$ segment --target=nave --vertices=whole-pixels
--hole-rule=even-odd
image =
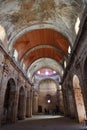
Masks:
[[[73,129],[85,129],[84,120],[87,121],[87,0],[12,0],[0,0],[0,130],[14,130],[18,129],[23,130],[42,130],[46,129],[53,130],[59,129],[60,130],[64,129],[68,130]],[[61,112],[64,117],[56,117],[55,115],[60,114]],[[41,115],[42,113],[47,115]]]

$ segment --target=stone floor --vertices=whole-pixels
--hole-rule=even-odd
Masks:
[[[84,130],[86,129],[84,125],[76,123],[74,120],[69,119],[62,116],[52,116],[48,115],[50,116],[44,115],[37,115],[39,116],[34,116],[31,118],[27,119],[23,121],[18,121],[17,123],[13,124],[5,125],[0,128],[0,130]]]

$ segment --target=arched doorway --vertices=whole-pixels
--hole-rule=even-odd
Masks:
[[[21,87],[19,91],[19,95],[18,106],[18,119],[21,120],[25,118],[25,113],[26,115],[25,111],[26,113],[25,108],[25,101],[26,103],[25,96],[25,92],[23,87]]]
[[[16,96],[16,86],[15,82],[13,78],[9,79],[9,80],[7,84],[7,88],[6,89],[4,101],[4,107],[3,105],[4,109],[3,108],[4,111],[3,112],[4,118],[6,122],[6,123],[10,123],[15,121],[16,119],[16,114],[15,116],[16,112],[15,114],[16,104],[16,100],[15,102]]]
[[[86,114],[85,108],[84,104],[83,97],[82,93],[79,79],[77,75],[74,75],[73,80],[73,85],[75,100],[76,105],[78,120],[81,124],[85,118]]]

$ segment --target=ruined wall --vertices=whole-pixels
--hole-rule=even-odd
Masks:
[[[46,80],[41,81],[38,87],[39,87],[38,96],[38,106],[41,106],[42,108],[42,112],[45,112],[45,108],[50,111],[51,111],[51,114],[53,110],[56,109],[56,104],[59,108],[60,102],[58,102],[59,96],[57,92],[57,86],[55,82],[56,81],[54,81],[50,79],[46,79]]]
[[[87,66],[86,62],[87,56],[87,14],[86,16],[87,12],[86,10],[86,13],[84,15],[82,23],[81,22],[79,33],[76,40],[74,48],[73,48],[71,57],[67,68],[68,68],[65,75],[63,83],[63,93],[64,101],[65,113],[66,117],[68,113],[71,118],[71,113],[73,113],[73,116],[80,122],[81,122],[86,118],[87,108],[87,81],[86,74],[87,70],[86,67],[84,68],[85,67],[83,66]],[[71,94],[73,98],[74,108],[74,113],[72,112],[73,108],[73,107],[72,105],[71,112],[69,111],[71,110],[67,109],[69,105],[72,102],[68,100],[67,99],[67,95],[68,97],[69,100],[69,93],[67,94],[67,92],[70,85],[71,89],[71,93],[73,94]]]
[[[82,0],[78,1],[72,2],[68,0],[66,1],[68,2],[64,1],[58,0],[60,1],[55,0],[51,0],[45,1],[46,0],[41,1],[33,0],[29,0],[21,1],[17,0],[13,1],[9,0],[10,1],[0,1],[0,22],[2,26],[6,28],[6,30],[8,37],[10,40],[11,41],[13,37],[13,41],[14,40],[14,36],[18,34],[22,28],[30,27],[29,30],[33,29],[33,27],[36,28],[52,28],[56,29],[61,32],[69,38],[71,42],[74,41],[75,36],[74,24],[75,26],[76,19],[79,15],[80,18],[83,12],[82,9],[83,11],[84,4]]]
[[[24,104],[21,105],[24,106],[23,113],[23,119],[27,117],[31,116],[30,108],[31,106],[30,101],[31,103],[30,98],[31,98],[30,94],[31,84],[29,84],[29,82],[25,77],[21,71],[15,64],[9,56],[0,45],[0,124],[2,123],[6,123],[6,115],[4,114],[7,114],[4,107],[5,101],[7,99],[5,99],[7,88],[8,87],[10,86],[8,84],[10,83],[11,90],[9,96],[10,94],[10,100],[13,100],[11,101],[10,102],[10,106],[11,104],[14,106],[9,107],[9,109],[12,108],[12,113],[8,114],[10,117],[10,121],[12,122],[14,122],[19,119],[17,117],[18,112],[18,108],[19,96],[19,92],[21,87],[23,87],[24,91]],[[12,82],[13,80],[14,82],[14,83]]]

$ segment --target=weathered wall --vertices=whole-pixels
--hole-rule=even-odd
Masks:
[[[56,83],[52,80],[51,79],[47,79],[40,82],[42,83],[39,84],[38,99],[38,106],[42,106],[42,111],[43,113],[46,107],[47,110],[51,110],[51,111],[55,109],[56,109],[56,104],[59,108],[60,102],[58,102],[59,100],[58,101],[59,97],[59,96],[57,92],[57,87]],[[50,103],[48,103],[48,100],[50,100]]]
[[[29,81],[25,78],[23,74],[11,59],[8,55],[3,49],[4,48],[0,47],[0,124],[3,123],[7,122],[6,121],[5,119],[6,119],[4,111],[5,107],[4,109],[4,105],[6,92],[8,86],[8,82],[9,82],[11,78],[13,80],[15,84],[14,83],[15,87],[12,82],[10,85],[12,84],[11,89],[13,88],[15,89],[11,90],[10,97],[12,101],[13,104],[12,109],[13,107],[12,111],[14,111],[10,114],[12,114],[11,121],[14,122],[17,120],[18,109],[19,95],[20,88],[23,87],[24,91],[24,104],[21,104],[24,106],[23,113],[23,119],[32,115],[31,110],[30,112],[31,108],[31,99],[30,90],[32,89],[30,83],[29,85]],[[10,102],[11,104],[11,101]]]
[[[87,58],[87,14],[86,16],[87,12],[86,10],[86,14],[84,16],[78,36],[76,40],[76,46],[74,46],[68,67],[66,68],[68,68],[65,75],[64,74],[63,89],[64,104],[65,110],[65,115],[68,116],[72,117],[72,115],[80,122],[84,122],[82,121],[86,118],[87,108],[87,80],[86,76],[87,68],[84,66],[87,66],[87,61],[85,64],[85,62]],[[73,98],[73,100],[72,100],[74,105],[71,106],[71,111],[70,113],[70,108],[69,104],[71,104],[71,98],[70,101],[68,100],[70,96],[74,97]],[[68,93],[68,88],[71,88],[71,94]],[[74,76],[76,77],[78,78],[74,78]],[[73,106],[74,106],[74,109],[73,108]],[[67,98],[68,96],[68,99]],[[74,113],[73,111],[74,110]],[[80,111],[81,110],[83,111]]]
[[[44,1],[46,0],[41,1],[33,0],[18,1],[18,0],[13,1],[9,0],[10,1],[0,1],[0,23],[5,27],[8,37],[11,41],[13,37],[13,41],[14,40],[14,36],[18,34],[19,31],[25,28],[27,30],[28,28],[26,27],[31,27],[28,29],[38,28],[52,28],[56,29],[61,32],[69,38],[71,42],[74,41],[75,37],[75,32],[74,28],[76,20],[77,17],[81,17],[81,16],[83,12],[84,2],[81,0],[77,2],[78,1],[73,2],[75,1],[72,2],[68,0],[66,1],[56,0],[52,0]],[[23,33],[22,31],[21,33]]]

